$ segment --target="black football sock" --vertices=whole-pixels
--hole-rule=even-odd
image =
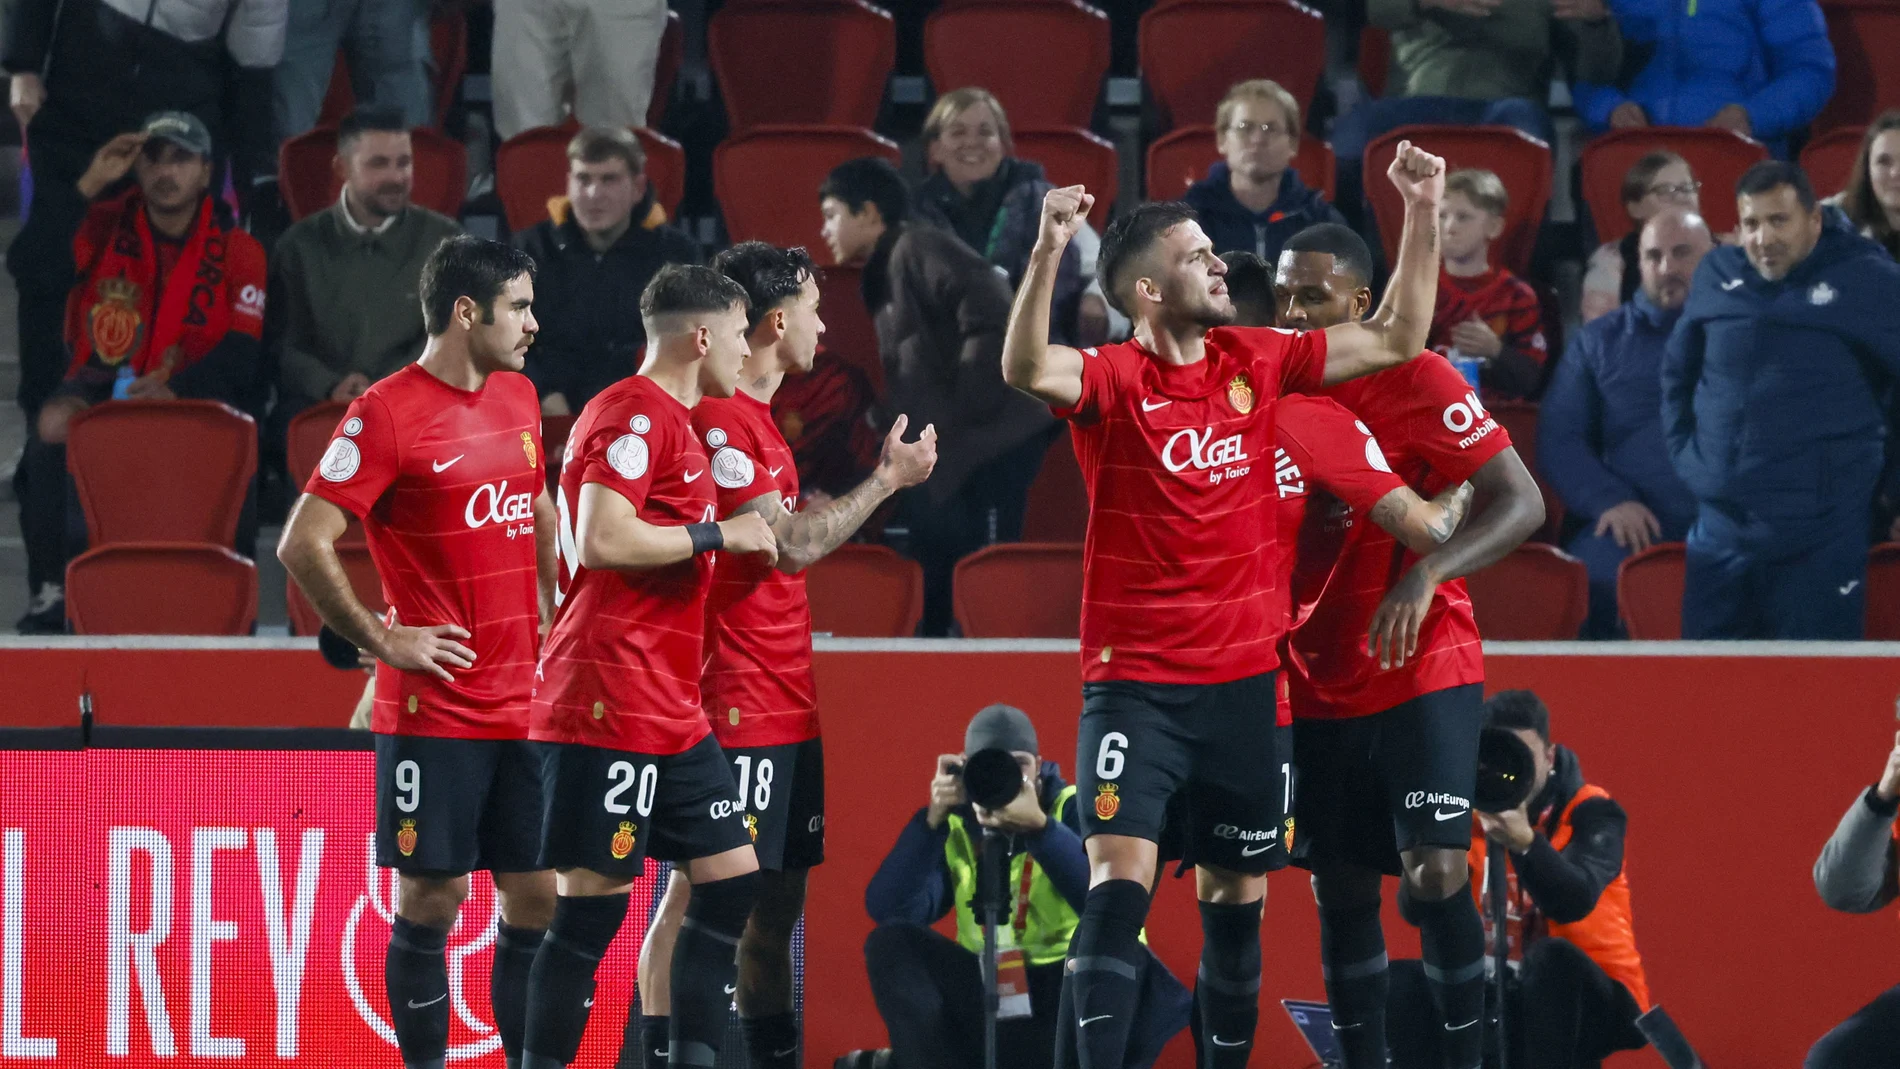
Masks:
[[[385,986],[402,1061],[406,1069],[441,1069],[445,1062],[449,1027],[448,982],[445,949],[449,931],[419,924],[398,916],[393,924],[386,953]]]
[[[1389,979],[1387,955],[1381,924],[1379,903],[1374,903],[1342,909],[1322,909],[1319,913],[1323,978],[1333,1018],[1333,1026],[1346,1069],[1385,1069],[1388,1061],[1385,1016]]]
[[[1056,1024],[1056,1039],[1052,1069],[1077,1069],[1078,1059],[1076,1044],[1076,1020],[1074,1012],[1074,977],[1065,960],[1061,981]]]
[[[596,970],[624,919],[629,905],[629,894],[557,897],[554,917],[531,968],[524,1038],[523,1069],[562,1069],[574,1060],[585,1030],[594,995]]]
[[[665,1016],[646,1016],[641,1013],[641,1005],[637,999],[629,1008],[629,1016],[623,1032],[622,1046],[615,1064],[615,1069],[666,1069],[668,1055],[670,1019]]]
[[[755,872],[695,886],[676,940],[671,967],[671,999],[670,1065],[709,1069],[716,1064],[737,977],[737,949],[756,898],[760,876]]]
[[[545,930],[518,928],[499,921],[491,968],[491,1007],[501,1040],[506,1064],[511,1069],[519,1069],[525,1023],[528,979],[535,957],[545,934]]]
[[[1203,948],[1195,990],[1196,1014],[1205,1043],[1198,1063],[1201,1069],[1245,1069],[1257,1027],[1261,966],[1260,929],[1264,906],[1264,900],[1238,904],[1199,902],[1203,934]]]
[[[1140,972],[1145,954],[1138,938],[1150,905],[1150,893],[1133,880],[1110,880],[1090,888],[1072,943],[1072,956],[1067,966],[1073,981],[1073,1000],[1077,1034],[1077,1059],[1080,1069],[1122,1069],[1131,1025],[1141,989]]]
[[[1434,902],[1414,898],[1410,911],[1418,918],[1424,973],[1443,1022],[1444,1064],[1447,1069],[1476,1069],[1482,1062],[1484,1030],[1481,1022],[1485,999],[1485,968],[1483,924],[1469,889],[1462,887],[1446,899]]]
[[[752,1069],[798,1069],[800,1034],[797,1018],[792,1011],[755,1018],[742,1018],[741,1025],[745,1041],[748,1066]]]

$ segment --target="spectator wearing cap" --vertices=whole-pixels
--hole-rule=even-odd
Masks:
[[[568,144],[567,194],[550,202],[550,218],[515,236],[514,243],[537,262],[536,316],[542,327],[527,355],[526,374],[535,382],[546,415],[576,414],[599,391],[636,371],[646,339],[638,311],[639,297],[650,279],[667,263],[701,263],[700,249],[688,235],[667,223],[665,210],[655,200],[645,170],[645,156],[637,137],[624,127],[582,129]]]
[[[532,127],[559,125],[570,100],[576,120],[590,126],[644,126],[655,85],[660,44],[667,22],[666,0],[495,0],[491,62],[496,133],[504,140]]]
[[[1640,68],[1624,77],[1604,77],[1580,70],[1572,96],[1578,112],[1593,131],[1658,126],[1704,126],[1725,128],[1767,143],[1778,154],[1786,153],[1786,137],[1808,125],[1833,94],[1836,60],[1818,0],[1697,0],[1688,4],[1658,0],[1608,0],[1631,56],[1645,57]]]
[[[266,337],[267,355],[275,361],[279,378],[272,441],[281,441],[288,419],[319,401],[353,401],[374,382],[418,357],[426,338],[417,288],[423,264],[441,241],[462,232],[456,221],[412,203],[413,157],[407,123],[399,111],[371,106],[354,111],[340,126],[334,166],[343,182],[337,203],[294,224],[277,243],[271,265],[271,312]]]
[[[1217,146],[1224,159],[1214,164],[1205,178],[1191,186],[1182,199],[1197,211],[1199,222],[1219,253],[1245,250],[1268,264],[1277,264],[1281,247],[1289,237],[1311,225],[1346,222],[1320,191],[1307,187],[1291,165],[1300,147],[1302,125],[1298,102],[1288,91],[1272,80],[1260,79],[1236,83],[1218,105],[1215,118]]]
[[[1056,427],[1047,409],[1004,383],[999,365],[1012,294],[1005,276],[951,232],[911,222],[908,190],[893,164],[882,158],[864,157],[834,167],[819,190],[824,239],[837,263],[863,263],[862,289],[875,326],[887,386],[879,421],[886,427],[897,413],[907,413],[913,427],[936,426],[942,459],[929,482],[897,494],[899,522],[909,529],[908,551],[925,569],[924,635],[946,635],[951,622],[951,580],[956,561],[987,543],[1020,539],[1027,493]]]
[[[1900,369],[1900,267],[1873,242],[1857,234],[1837,210],[1818,205],[1806,175],[1795,165],[1768,160],[1751,168],[1736,185],[1741,247],[1718,247],[1703,258],[1662,366],[1662,404],[1665,436],[1674,468],[1698,500],[1697,519],[1688,534],[1682,624],[1683,638],[1859,639],[1862,633],[1871,511],[1888,435],[1882,406]]]
[[[202,0],[162,3],[149,0],[13,0],[6,9],[0,64],[10,76],[10,106],[31,146],[32,201],[7,264],[19,287],[20,402],[30,419],[58,386],[64,366],[62,343],[66,293],[42,283],[58,263],[35,259],[34,252],[64,248],[73,234],[67,226],[87,211],[74,189],[100,147],[156,111],[173,110],[196,114],[213,133],[218,158],[231,157],[241,204],[246,201],[254,178],[275,175],[276,148],[271,129],[270,79],[283,51],[286,0]],[[42,225],[54,232],[34,233]]]
[[[222,401],[242,410],[258,404],[259,343],[265,310],[265,257],[259,244],[236,226],[209,192],[212,176],[212,139],[202,120],[188,113],[166,112],[151,117],[139,132],[116,136],[99,149],[77,184],[78,197],[46,200],[41,225],[17,240],[41,267],[31,284],[64,294],[67,373],[52,397],[40,408],[22,462],[21,524],[27,552],[31,606],[20,627],[25,633],[63,630],[63,574],[70,548],[84,549],[84,518],[70,522],[65,450],[70,420],[84,409],[113,400],[196,398]],[[91,205],[80,213],[57,216],[71,204]]]

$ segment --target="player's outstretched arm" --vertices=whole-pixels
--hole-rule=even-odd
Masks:
[[[541,634],[545,635],[553,620],[556,603],[559,570],[558,553],[558,511],[545,487],[533,502],[536,540],[538,602]]]
[[[846,542],[883,501],[898,490],[919,484],[928,478],[937,459],[935,425],[927,425],[913,444],[902,440],[908,425],[908,417],[900,414],[884,441],[880,459],[872,474],[853,490],[818,507],[794,513],[788,512],[777,493],[763,494],[739,506],[733,514],[754,513],[766,521],[776,539],[778,551],[777,570],[796,575]]]
[[[1446,168],[1443,160],[1404,140],[1386,174],[1403,195],[1405,210],[1397,261],[1382,302],[1372,316],[1362,322],[1341,324],[1327,329],[1326,384],[1334,384],[1393,367],[1412,359],[1425,347],[1434,311],[1440,266],[1436,213],[1443,194]]]
[[[1545,512],[1541,494],[1514,448],[1506,448],[1481,466],[1469,481],[1474,491],[1470,513],[1463,525],[1440,546],[1416,561],[1375,611],[1368,630],[1368,647],[1384,668],[1402,664],[1416,653],[1418,633],[1438,584],[1474,573],[1507,555],[1543,523]]]
[[[1045,195],[1038,235],[1009,317],[1002,360],[1003,377],[1009,385],[1055,407],[1073,407],[1081,400],[1083,355],[1076,349],[1049,343],[1051,307],[1060,262],[1066,246],[1083,225],[1095,198],[1079,185],[1052,189]]]
[[[582,483],[575,532],[580,565],[590,570],[650,570],[685,561],[701,551],[687,525],[658,526],[644,521],[631,501],[611,488],[596,482]],[[718,528],[713,548],[736,553],[758,553],[774,564],[777,558],[776,542],[768,525],[755,514],[738,515],[710,526]]]
[[[1428,500],[1421,497],[1409,487],[1402,486],[1389,492],[1377,502],[1367,515],[1369,519],[1390,533],[1409,549],[1422,556],[1433,552],[1455,532],[1466,514],[1473,492],[1470,483],[1461,483]]]
[[[400,670],[425,672],[448,682],[453,679],[447,667],[472,668],[475,652],[455,640],[470,638],[469,631],[452,624],[418,627],[399,624],[387,626],[357,597],[335,550],[335,542],[346,532],[349,517],[342,508],[308,492],[300,497],[287,519],[276,553],[327,626],[382,662]]]

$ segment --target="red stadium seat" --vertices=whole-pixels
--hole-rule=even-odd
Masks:
[[[1008,543],[989,546],[962,559],[955,567],[953,600],[956,620],[965,638],[1079,638],[1083,570],[1082,565],[1083,546],[1079,543],[1057,544]]]
[[[367,547],[361,544],[349,545],[338,544],[336,550],[356,596],[363,605],[379,615],[387,608],[379,576]],[[308,636],[315,635],[322,624],[321,618],[305,596],[294,578],[286,578],[286,606],[289,625],[292,635]]]
[[[197,543],[127,542],[95,547],[69,562],[66,577],[67,612],[77,635],[161,634],[242,636],[250,634],[255,624],[258,595],[257,575],[253,562],[224,547]]]
[[[827,328],[822,340],[823,348],[863,372],[876,393],[881,396],[884,388],[883,367],[874,322],[865,304],[862,291],[862,268],[853,264],[824,267],[820,275],[820,315]]]
[[[805,573],[814,633],[848,637],[912,637],[923,612],[923,573],[916,563],[883,546],[853,543],[844,545],[809,568]]]
[[[1809,141],[1800,153],[1799,164],[1808,175],[1816,195],[1825,198],[1845,190],[1866,129],[1860,125],[1836,128]]]
[[[279,150],[279,173],[280,191],[293,219],[300,219],[336,203],[342,183],[333,166],[337,143],[337,130],[332,127],[321,126],[284,141]],[[414,165],[413,202],[451,217],[458,217],[466,191],[466,149],[459,141],[425,127],[411,130]]]
[[[1870,552],[1865,595],[1866,602],[1865,639],[1879,641],[1900,641],[1900,542],[1888,542],[1874,546]]]
[[[1486,639],[1516,641],[1566,641],[1576,639],[1588,613],[1588,572],[1583,562],[1555,547],[1540,543],[1525,543],[1495,563],[1465,578],[1480,633]]]
[[[822,223],[816,192],[833,167],[853,158],[880,155],[899,165],[902,155],[897,145],[865,129],[833,126],[780,126],[759,128],[722,142],[714,151],[714,185],[731,241],[760,240],[781,246],[818,246]]]
[[[1391,60],[1391,45],[1389,32],[1369,22],[1362,29],[1360,34],[1357,67],[1358,76],[1373,98],[1383,97],[1389,79]]]
[[[1823,0],[1822,9],[1834,51],[1836,65],[1834,94],[1812,123],[1812,129],[1817,135],[1842,126],[1863,126],[1873,121],[1881,112],[1900,105],[1900,69],[1894,61],[1900,54],[1900,6],[1889,0]]]
[[[1377,218],[1387,263],[1396,262],[1403,206],[1399,192],[1384,178],[1402,140],[1408,140],[1445,159],[1450,169],[1481,168],[1496,173],[1510,197],[1504,233],[1498,243],[1502,264],[1520,275],[1527,274],[1537,234],[1543,220],[1553,178],[1553,165],[1548,145],[1511,127],[1415,125],[1398,128],[1370,142],[1364,154],[1365,192]]]
[[[1702,184],[1700,206],[1704,218],[1718,235],[1734,230],[1738,222],[1733,189],[1742,174],[1755,163],[1770,157],[1767,148],[1758,142],[1726,130],[1712,128],[1652,127],[1609,132],[1587,143],[1581,154],[1583,193],[1601,242],[1618,241],[1632,226],[1621,200],[1621,185],[1627,171],[1646,154],[1660,150],[1674,151],[1687,160],[1696,179]]]
[[[1632,640],[1673,640],[1681,638],[1681,618],[1686,566],[1684,545],[1680,543],[1661,543],[1623,560],[1618,573],[1617,598],[1620,614]],[[1872,592],[1870,583],[1869,600],[1871,606]]]
[[[662,126],[684,57],[684,39],[682,18],[678,12],[669,9],[656,63],[655,79],[645,124],[648,129],[657,130]]]
[[[1146,187],[1150,200],[1176,199],[1182,196],[1188,187],[1206,177],[1211,167],[1221,161],[1215,129],[1210,125],[1179,127],[1151,143],[1146,158]],[[1322,191],[1330,201],[1335,191],[1335,159],[1332,147],[1311,134],[1304,134],[1291,165],[1304,184]]]
[[[218,402],[201,400],[115,402],[88,408],[71,419],[67,452],[68,467],[74,476],[93,547],[117,542],[194,542],[225,546],[233,544],[242,506],[257,469],[257,433],[252,418]]]
[[[1089,127],[1110,58],[1110,20],[1100,11],[1074,0],[977,0],[973,2],[941,7],[927,18],[924,31],[924,59],[933,86],[939,94],[963,87],[980,86],[994,94],[1007,112],[1011,127],[1018,131],[1031,128]]]
[[[1150,9],[1141,17],[1138,34],[1139,64],[1163,120],[1162,127],[1213,122],[1218,102],[1236,82],[1271,77],[1297,99],[1303,116],[1308,113],[1325,63],[1325,31],[1319,12],[1288,0],[1182,0]]]
[[[1014,156],[1041,163],[1049,180],[1058,187],[1082,183],[1096,199],[1088,217],[1091,224],[1099,233],[1107,224],[1110,212],[1118,195],[1119,160],[1115,149],[1110,142],[1084,129],[1021,129],[1013,131]]]
[[[431,89],[434,105],[432,120],[435,129],[443,129],[467,67],[467,14],[458,7],[445,6],[431,18],[430,35],[433,66]],[[339,51],[316,125],[336,125],[355,107],[355,101],[344,52]]]
[[[728,4],[715,13],[709,21],[707,45],[710,63],[724,101],[732,135],[760,126],[775,124],[822,124],[869,128],[874,125],[895,60],[896,42],[894,23],[889,13],[858,0],[782,0],[771,3]]]
[[[1537,446],[1538,404],[1526,401],[1504,401],[1490,405],[1489,412],[1509,435],[1514,448],[1536,481],[1544,501],[1546,516],[1544,525],[1531,537],[1539,541],[1555,543],[1562,526],[1563,504],[1542,477],[1537,466]]]
[[[581,127],[573,122],[554,127],[539,127],[526,130],[502,143],[495,153],[496,186],[510,231],[522,231],[549,217],[549,200],[565,195],[568,170],[567,146]],[[673,217],[684,192],[685,156],[680,144],[649,129],[633,128],[646,155],[646,173],[657,202]]]
[[[1045,453],[1040,471],[1028,491],[1022,541],[1033,543],[1081,543],[1085,537],[1090,508],[1086,485],[1075,456],[1071,434],[1059,433]]]

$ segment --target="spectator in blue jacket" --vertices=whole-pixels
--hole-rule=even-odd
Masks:
[[[1687,0],[1609,0],[1630,54],[1650,56],[1642,68],[1618,86],[1580,80],[1572,94],[1577,110],[1594,131],[1659,125],[1724,127],[1767,143],[1778,155],[1785,155],[1787,135],[1808,125],[1833,93],[1836,63],[1818,0]]]
[[[1258,79],[1235,84],[1218,105],[1215,119],[1218,148],[1224,159],[1214,164],[1205,178],[1191,186],[1182,199],[1197,211],[1201,227],[1213,243],[1216,253],[1246,250],[1270,265],[1277,262],[1282,244],[1294,234],[1314,224],[1346,222],[1319,190],[1308,188],[1292,165],[1301,143],[1300,107],[1293,95],[1273,80]]]
[[[1714,242],[1706,223],[1692,211],[1671,207],[1652,216],[1641,231],[1638,249],[1640,287],[1631,300],[1584,326],[1557,367],[1541,404],[1537,456],[1542,472],[1568,511],[1586,522],[1566,548],[1585,563],[1590,573],[1590,614],[1583,637],[1614,638],[1617,623],[1616,580],[1621,561],[1659,541],[1683,541],[1696,515],[1695,498],[1670,465],[1660,417],[1660,375],[1665,349],[1688,295],[1696,268]]]
[[[1857,234],[1839,211],[1818,205],[1806,175],[1793,164],[1768,160],[1751,168],[1736,186],[1742,247],[1720,247],[1705,256],[1664,360],[1662,409],[1671,460],[1698,500],[1697,518],[1688,535],[1683,637],[1857,639],[1862,635],[1870,511],[1888,432],[1882,408],[1900,368],[1900,267],[1873,242]]]

